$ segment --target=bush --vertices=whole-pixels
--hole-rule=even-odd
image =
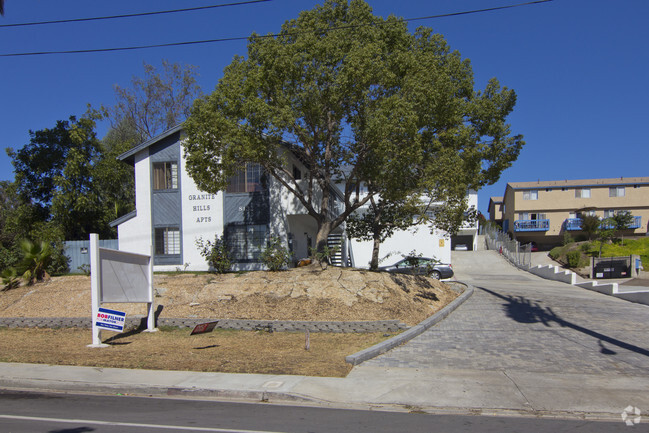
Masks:
[[[47,270],[52,261],[53,251],[51,245],[44,241],[37,243],[32,242],[28,240],[23,240],[20,244],[23,253],[23,257],[17,268],[20,275],[26,280],[28,284],[32,284],[36,281],[42,281],[49,277]]]
[[[563,251],[563,248],[561,247],[556,247],[552,249],[548,254],[553,260],[555,260],[559,259]]]
[[[575,242],[574,238],[572,236],[569,232],[565,231],[563,235],[563,245],[565,246]]]
[[[205,258],[209,266],[217,273],[226,273],[232,268],[232,262],[227,245],[223,239],[216,235],[214,242],[210,241],[205,241],[201,238],[196,240],[196,244],[199,249],[200,254]]]
[[[580,247],[581,251],[585,253],[589,252],[592,247],[592,244],[589,242],[587,242],[583,244],[582,243]]]
[[[261,255],[261,262],[271,271],[278,271],[288,266],[292,258],[292,256],[288,248],[283,246],[281,240],[277,237],[271,237],[266,248],[263,251]]]
[[[581,253],[579,250],[575,250],[567,253],[566,256],[568,267],[572,268],[576,268],[580,266],[581,258]]]
[[[17,288],[20,284],[20,280],[16,269],[12,267],[8,267],[3,270],[1,274],[3,286],[3,291],[9,290],[15,288]]]
[[[328,264],[331,264],[333,256],[340,250],[340,246],[330,247],[327,245],[325,245],[322,252],[318,252],[315,248],[310,248],[311,255],[320,265],[323,269],[327,267]]]

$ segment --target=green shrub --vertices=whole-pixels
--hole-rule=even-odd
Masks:
[[[26,280],[28,284],[32,284],[36,281],[42,281],[48,277],[47,270],[52,261],[53,250],[50,244],[44,241],[37,243],[32,242],[28,240],[24,240],[19,244],[23,253],[23,257],[17,268],[18,273]]]
[[[209,266],[217,273],[226,273],[232,268],[232,262],[227,245],[223,239],[216,235],[214,242],[207,240],[206,242],[201,238],[197,239],[196,244],[199,249],[200,254],[205,258]]]
[[[262,251],[261,258],[262,263],[271,271],[278,271],[288,266],[291,260],[292,256],[288,248],[283,246],[281,240],[277,237],[271,237],[266,248]]]
[[[565,231],[563,235],[563,245],[565,246],[575,242],[575,241],[571,234],[567,231]]]
[[[3,291],[12,289],[17,288],[20,284],[20,279],[17,272],[15,268],[9,267],[3,270],[1,274],[3,286]]]
[[[592,248],[592,244],[590,242],[586,242],[586,243],[581,244],[580,248],[582,252],[587,253]]]
[[[576,268],[580,266],[581,260],[581,252],[578,250],[574,250],[567,253],[566,256],[568,267],[572,268]]]
[[[559,259],[563,251],[563,248],[561,247],[556,247],[552,249],[548,254],[553,260],[555,260]]]
[[[315,248],[310,248],[310,251],[313,258],[324,268],[329,264],[331,264],[331,260],[334,255],[340,250],[340,246],[329,247],[328,245],[324,245],[323,251],[319,252]]]

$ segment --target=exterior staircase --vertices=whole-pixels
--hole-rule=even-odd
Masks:
[[[337,233],[328,235],[327,245],[329,249],[336,249],[335,253],[331,256],[330,261],[332,266],[343,267],[353,267],[353,256],[351,253],[351,248],[349,243],[343,233]]]

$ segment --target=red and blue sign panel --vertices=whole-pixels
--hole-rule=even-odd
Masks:
[[[112,310],[104,308],[99,308],[97,315],[95,324],[97,328],[120,332],[123,332],[125,320],[125,313],[120,311]]]

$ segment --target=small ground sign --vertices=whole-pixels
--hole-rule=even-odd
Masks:
[[[95,324],[97,328],[99,328],[119,332],[123,332],[125,320],[125,313],[120,311],[112,310],[104,308],[99,308],[98,311]]]
[[[190,335],[194,335],[199,334],[208,333],[214,330],[218,322],[219,321],[212,321],[214,322],[209,322],[201,324],[196,325],[192,331]]]

